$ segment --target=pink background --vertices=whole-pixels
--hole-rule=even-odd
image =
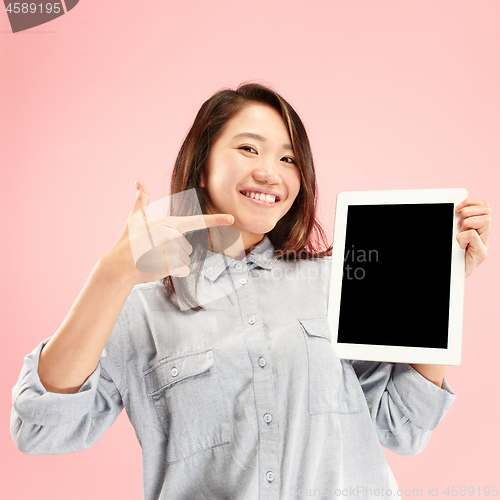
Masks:
[[[0,13],[0,126],[2,266],[1,290],[2,320],[0,437],[1,441],[0,494],[1,499],[142,499],[141,451],[125,412],[92,449],[64,456],[27,456],[16,450],[9,434],[11,390],[17,380],[24,356],[57,329],[83,286],[95,262],[112,247],[124,227],[135,197],[133,180],[140,179],[148,186],[152,202],[165,194],[173,161],[200,104],[218,89],[254,79],[274,86],[298,111],[306,125],[315,154],[320,190],[321,220],[332,235],[336,193],[347,190],[465,187],[471,196],[488,200],[496,211],[499,204],[500,110],[500,5],[499,1],[427,0],[262,1],[102,2],[83,0],[69,14],[26,32],[12,35],[5,10]],[[427,448],[417,457],[405,458],[386,452],[401,489],[421,488],[426,498],[429,488],[439,487],[440,498],[446,486],[481,487],[499,485],[498,375],[499,243],[494,232],[489,258],[466,282],[463,364],[447,368],[446,378],[459,397],[435,432]],[[415,229],[415,241],[425,255],[432,255],[432,242],[425,239],[428,220]],[[391,230],[391,220],[381,222],[382,230]]]

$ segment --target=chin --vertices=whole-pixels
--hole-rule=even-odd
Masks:
[[[276,225],[276,223],[266,223],[268,224],[261,223],[257,223],[253,222],[255,223],[241,224],[240,229],[241,230],[256,234],[265,234],[271,231]]]

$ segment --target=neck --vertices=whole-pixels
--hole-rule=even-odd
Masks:
[[[253,248],[263,240],[265,236],[264,234],[260,235],[252,233],[250,233],[242,232],[241,235],[243,243],[243,245],[245,249],[245,255],[248,255]]]

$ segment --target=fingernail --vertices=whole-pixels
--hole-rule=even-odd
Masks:
[[[137,191],[140,191],[140,185],[135,181],[134,180],[134,184],[135,186]]]
[[[225,215],[224,222],[227,223],[232,223],[233,218],[231,217],[233,216],[228,215],[226,217]]]

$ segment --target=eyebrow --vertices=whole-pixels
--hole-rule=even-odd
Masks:
[[[261,136],[260,134],[249,132],[243,132],[233,137],[233,139],[235,139],[239,137],[245,137],[252,138],[258,140],[262,142],[266,142],[267,141],[265,137]],[[293,151],[292,145],[288,144],[283,144],[283,149],[291,150]]]

